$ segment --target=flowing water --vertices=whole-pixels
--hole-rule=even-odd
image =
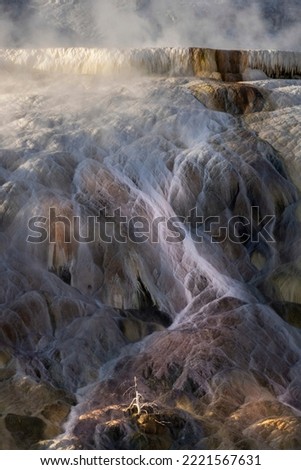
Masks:
[[[0,249],[1,255],[0,286],[0,428],[2,448],[173,449],[229,448],[262,449],[301,448],[301,373],[300,130],[301,107],[300,54],[265,51],[223,51],[189,48],[162,48],[121,50],[69,48],[65,49],[1,49],[0,54],[1,78],[0,93]],[[140,395],[140,403],[133,401],[137,390]]]

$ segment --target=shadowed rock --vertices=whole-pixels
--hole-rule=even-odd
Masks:
[[[290,302],[273,302],[272,301],[271,306],[283,319],[284,320],[293,326],[298,327],[296,328],[301,328],[301,304]]]
[[[18,447],[22,449],[27,449],[40,440],[42,440],[44,436],[45,423],[40,419],[36,417],[25,416],[9,414],[5,418],[5,422],[7,429],[12,435]]]

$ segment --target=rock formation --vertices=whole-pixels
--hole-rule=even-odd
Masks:
[[[300,76],[300,54],[260,51],[220,51],[201,49],[102,50],[100,49],[1,50],[0,248],[1,258],[0,283],[0,426],[3,449],[301,449],[300,219],[300,82],[292,77]],[[262,80],[240,81],[248,76]]]

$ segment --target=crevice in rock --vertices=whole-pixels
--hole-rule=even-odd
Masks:
[[[138,303],[140,308],[138,309],[145,309],[155,307],[155,302],[152,297],[149,291],[142,281],[140,277],[140,275],[137,280],[138,290],[137,288]]]

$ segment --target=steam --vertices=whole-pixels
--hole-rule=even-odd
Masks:
[[[2,0],[0,4],[0,43],[2,47],[21,46],[41,47],[62,46],[131,47],[192,46],[231,49],[265,49],[298,50],[301,38],[301,29],[298,20],[298,0],[252,0],[248,3],[237,0],[159,0],[58,0],[54,2],[47,0],[32,0],[28,2],[21,0],[6,1]]]
[[[164,447],[187,448],[193,438],[196,449],[301,448],[301,371],[300,294],[301,290],[300,251],[300,117],[301,89],[299,80],[266,80],[243,83],[211,79],[245,72],[293,77],[300,74],[300,53],[262,50],[239,52],[194,49],[190,46],[297,49],[301,37],[293,20],[299,0],[223,0],[219,1],[141,0],[0,0],[0,81],[0,378],[2,382],[0,427],[2,448],[31,448],[43,440],[42,445],[64,447],[65,436],[79,448],[119,448],[115,437],[125,432],[127,449],[142,428],[134,426],[126,401],[135,376],[144,400],[159,403],[155,422],[165,421],[157,442],[170,435]],[[94,242],[66,241],[62,221],[55,221],[55,240],[29,244],[30,219],[48,218],[51,208],[68,222],[80,217],[81,235],[85,237],[88,218],[98,219]],[[140,217],[149,222],[193,217],[185,227],[185,239],[168,243],[169,225],[158,225],[156,242],[149,237],[142,244],[133,239],[129,222],[109,244],[104,237],[122,225],[115,209],[129,221]],[[273,244],[262,236],[264,220],[273,215]],[[237,220],[248,221],[245,242],[236,232]],[[72,411],[62,438],[61,428],[74,401],[74,393],[81,402]],[[200,423],[208,423],[206,440],[201,441]],[[28,423],[38,424],[39,433],[32,432]],[[252,212],[260,207],[259,220]],[[229,236],[222,238],[225,226]]]

